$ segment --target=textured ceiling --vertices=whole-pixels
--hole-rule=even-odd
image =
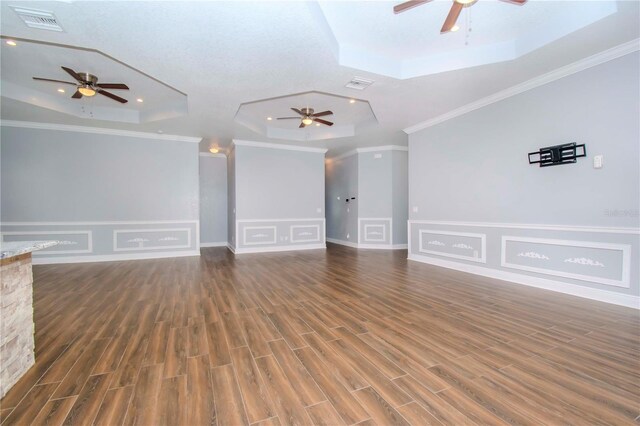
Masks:
[[[0,4],[1,31],[4,37],[32,39],[98,50],[187,94],[189,112],[187,116],[148,123],[134,124],[84,119],[2,97],[2,118],[115,128],[203,137],[202,150],[206,150],[209,144],[227,145],[232,139],[267,140],[273,143],[296,144],[301,142],[270,139],[235,122],[234,118],[240,104],[295,93],[317,91],[368,100],[379,124],[352,137],[304,143],[329,149],[329,156],[358,147],[406,143],[406,136],[401,130],[542,74],[636,38],[640,36],[640,4],[635,1],[616,2],[617,12],[514,60],[402,80],[339,65],[337,41],[317,2],[104,2],[94,1],[20,2],[21,6],[53,11],[66,31],[59,33],[27,28],[3,0]],[[372,86],[361,92],[343,87],[354,75],[376,80]],[[11,68],[26,75],[35,75],[31,60],[6,63],[3,58],[3,70]],[[571,4],[578,9],[585,2],[547,1],[549,10]],[[366,18],[369,8],[378,8],[373,2],[356,2]],[[506,14],[497,16],[494,23],[499,27],[509,21]],[[58,58],[60,63],[74,60],[72,53],[68,52]],[[527,5],[520,8],[502,3],[505,9],[512,7],[525,14]],[[415,32],[426,26],[415,19]],[[119,75],[110,75],[110,79],[122,81]],[[389,11],[389,22],[398,17]],[[474,29],[474,37],[483,36]],[[429,9],[434,3],[421,7]]]

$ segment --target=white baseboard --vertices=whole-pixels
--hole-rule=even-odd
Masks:
[[[200,256],[199,250],[197,251],[179,251],[165,252],[143,253],[112,254],[106,255],[71,256],[49,257],[33,257],[33,265],[55,264],[78,263],[104,262],[115,261],[141,260],[146,259],[154,259],[180,257]]]
[[[358,248],[358,244],[356,243],[344,240],[335,239],[331,238],[326,238],[326,241],[332,243],[346,246],[354,248]]]
[[[262,247],[242,248],[238,248],[232,249],[230,246],[229,249],[235,254],[243,254],[256,253],[275,252],[294,251],[303,250],[326,249],[326,244],[307,244],[305,245],[300,245],[278,246]]]
[[[360,243],[360,244],[348,241],[329,238],[325,241],[354,248],[363,249],[391,250],[407,249],[408,245],[406,244],[396,244],[392,245],[384,244],[368,244]]]
[[[201,242],[200,245],[201,248],[216,247],[227,247],[228,243],[226,241],[224,242]]]
[[[410,254],[407,258],[410,260],[470,273],[523,285],[554,291],[575,296],[636,309],[640,309],[640,297],[638,296],[581,286],[564,282],[531,276],[479,266],[452,261],[445,260],[424,256],[418,256]]]

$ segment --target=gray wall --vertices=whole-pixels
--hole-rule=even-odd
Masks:
[[[392,163],[391,171],[392,175],[392,190],[393,218],[393,244],[407,244],[408,197],[408,152],[404,151],[395,151],[391,151]]]
[[[52,239],[65,240],[65,244],[33,256],[50,258],[116,255],[120,257],[154,255],[166,252],[197,252],[199,211],[198,176],[198,144],[98,134],[2,126],[1,131],[1,217],[4,240],[37,239]]]
[[[358,176],[358,155],[352,155],[342,159],[326,161],[326,181],[327,237],[336,240],[348,241],[357,244],[358,238],[358,209],[360,201],[359,199]],[[345,198],[356,197],[356,200],[350,200],[348,204]]]
[[[263,251],[283,249],[299,249],[313,246],[324,247],[325,241],[324,204],[325,199],[324,176],[324,153],[239,145],[234,147],[234,178],[237,239],[235,252]]]
[[[574,225],[610,228],[639,226],[640,182],[639,159],[640,121],[639,94],[639,56],[636,52],[528,91],[418,132],[409,136],[409,206],[417,208],[417,212],[410,211],[410,220],[451,221],[453,225],[412,224],[410,254],[424,259],[446,260],[529,276],[545,278],[585,287],[638,295],[638,235],[632,232],[585,232],[549,230],[526,226],[515,228],[504,224]],[[542,147],[568,142],[585,143],[588,155],[574,164],[543,168],[527,164],[527,153]],[[628,245],[630,288],[611,284],[623,276],[621,247],[607,249],[603,244]],[[566,245],[534,243],[531,238],[569,241]],[[593,169],[593,155],[604,154],[604,168]],[[472,234],[463,236],[429,233],[434,230]],[[464,222],[487,222],[493,226],[468,226]],[[455,240],[472,249],[452,249]],[[419,247],[421,229],[423,233],[423,252]],[[486,241],[486,249],[481,249],[482,235]],[[591,242],[600,248],[584,248]],[[527,240],[514,242],[512,237]]]
[[[227,225],[227,161],[225,157],[216,157],[201,153],[199,162],[200,168],[200,235],[201,245],[205,245],[209,243],[226,243],[228,230]]]
[[[234,248],[236,244],[235,237],[236,209],[236,193],[235,160],[235,150],[233,146],[227,156],[227,201],[228,199],[227,208],[227,225],[228,229],[227,240],[229,244]]]

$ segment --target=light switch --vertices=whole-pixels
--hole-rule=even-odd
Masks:
[[[599,169],[603,167],[603,155],[597,155],[593,157],[593,166],[595,169]]]

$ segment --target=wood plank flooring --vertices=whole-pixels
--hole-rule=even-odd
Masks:
[[[49,424],[142,425],[381,425],[534,425],[637,424],[640,412],[639,317],[637,311],[406,261],[406,252],[363,251],[332,245],[325,251],[233,256],[225,248],[202,249],[202,257],[87,264],[34,266],[35,286],[36,364],[0,402],[0,418],[3,425]]]

